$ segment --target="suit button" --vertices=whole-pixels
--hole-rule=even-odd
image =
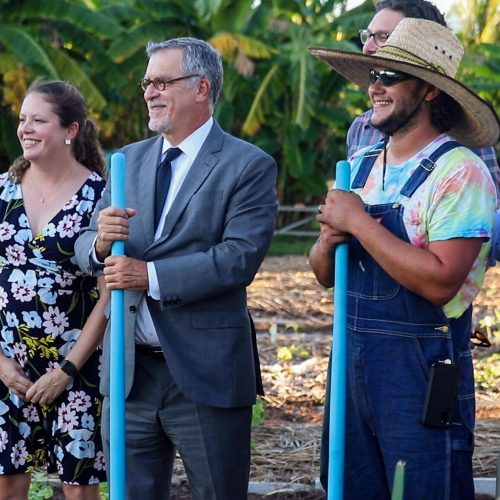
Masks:
[[[135,314],[137,310],[136,306],[132,305],[129,307],[129,311],[134,314]]]

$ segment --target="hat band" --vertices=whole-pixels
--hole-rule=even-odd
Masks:
[[[384,56],[386,53],[390,55],[395,56],[403,62],[411,63],[447,75],[443,67],[424,60],[418,56],[412,53],[398,47],[385,45],[378,50],[376,55],[380,55]]]

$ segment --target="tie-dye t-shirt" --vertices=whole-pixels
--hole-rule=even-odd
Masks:
[[[442,308],[448,318],[455,318],[460,316],[472,302],[482,285],[486,268],[487,255],[491,244],[490,239],[494,219],[496,202],[495,188],[490,175],[485,165],[475,154],[465,147],[456,148],[440,157],[433,172],[409,199],[401,195],[400,191],[422,159],[427,157],[443,143],[453,138],[443,133],[413,157],[401,165],[386,165],[385,184],[382,190],[382,175],[383,169],[382,154],[378,157],[364,187],[353,191],[360,195],[366,204],[401,203],[404,208],[404,223],[410,242],[418,247],[427,248],[429,242],[446,240],[454,238],[485,238],[480,253],[464,283],[455,297]],[[351,183],[357,174],[365,148],[355,153],[350,159],[351,167]]]

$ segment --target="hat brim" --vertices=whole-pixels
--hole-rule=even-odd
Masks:
[[[380,67],[404,72],[425,81],[446,93],[460,105],[463,111],[463,120],[453,125],[449,133],[464,145],[470,147],[480,147],[493,145],[498,142],[500,133],[500,125],[499,120],[492,106],[457,80],[432,70],[413,64],[378,56],[321,47],[311,47],[309,49],[312,55],[328,64],[336,71],[347,79],[367,90],[369,83],[369,70],[375,67]]]

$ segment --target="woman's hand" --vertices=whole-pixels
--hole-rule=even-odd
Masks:
[[[26,393],[33,384],[31,380],[27,377],[22,368],[16,361],[8,358],[6,356],[0,355],[0,379],[9,390],[17,396],[23,399],[26,399]]]
[[[54,402],[57,397],[61,394],[72,378],[59,368],[57,368],[43,375],[32,385],[26,393],[26,400],[38,404],[50,404]]]

